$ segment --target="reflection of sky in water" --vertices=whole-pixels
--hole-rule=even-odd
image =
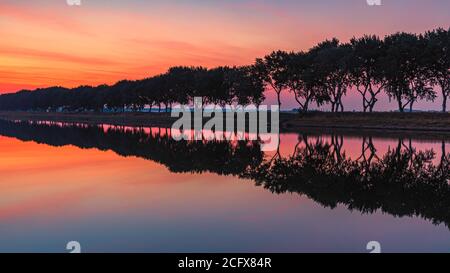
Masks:
[[[162,165],[135,157],[121,157],[110,151],[104,152],[93,149],[81,149],[73,146],[55,147],[0,136],[0,251],[47,251],[64,252],[67,241],[76,240],[82,243],[82,251],[126,251],[167,252],[182,251],[205,252],[243,251],[268,252],[348,251],[365,252],[365,246],[368,241],[376,240],[381,242],[383,251],[429,251],[448,252],[450,248],[450,231],[445,225],[434,226],[431,222],[414,217],[396,218],[387,214],[362,215],[356,210],[352,212],[341,206],[333,210],[325,208],[303,196],[295,194],[273,194],[251,182],[232,177],[212,174],[172,174]],[[289,154],[294,149],[297,139],[296,134],[284,134],[281,139],[281,154]],[[360,138],[345,139],[343,148],[350,157],[357,156],[360,148]],[[374,138],[374,142],[381,153],[389,147],[397,145],[397,141]],[[440,154],[440,142],[414,141],[417,149],[433,148]]]

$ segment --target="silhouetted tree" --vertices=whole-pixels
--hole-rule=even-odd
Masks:
[[[230,82],[233,96],[238,104],[243,105],[247,105],[251,103],[256,104],[254,105],[259,106],[265,98],[264,93],[264,75],[260,74],[256,67],[253,65],[251,66],[246,66],[235,68],[228,74],[228,79]]]
[[[314,62],[317,68],[315,72],[319,75],[319,82],[328,96],[327,100],[331,103],[331,111],[333,112],[344,111],[344,106],[342,100],[343,96],[345,95],[350,84],[349,72],[350,66],[350,57],[351,49],[350,45],[344,44],[340,44],[338,39],[331,39],[333,40],[328,40],[319,44],[311,50],[311,54],[315,54],[315,60]]]
[[[447,30],[441,28],[425,33],[424,38],[426,43],[426,47],[424,56],[425,60],[425,66],[427,67],[432,84],[437,85],[441,88],[442,100],[442,111],[446,113],[447,100],[450,95],[450,28]]]
[[[378,101],[377,96],[386,85],[384,74],[384,66],[381,59],[384,58],[386,49],[383,45],[383,42],[376,36],[364,36],[361,38],[353,38],[350,42],[352,48],[350,70],[350,80],[362,97],[363,103],[363,111],[365,112],[369,111],[372,112],[377,101]]]
[[[276,93],[278,105],[281,109],[281,94],[283,90],[287,87],[287,62],[289,54],[284,51],[275,51],[261,59],[257,59],[255,65],[260,75],[263,75],[265,83],[269,85]]]
[[[309,108],[310,103],[314,101],[319,105],[322,104],[327,95],[318,83],[320,79],[317,77],[317,73],[315,73],[313,63],[313,58],[312,54],[301,52],[296,53],[289,53],[287,61],[286,80],[286,84],[290,91],[293,92],[295,99],[299,105],[299,110],[302,112],[307,112]]]
[[[396,33],[385,38],[386,55],[383,62],[387,84],[385,90],[389,97],[397,101],[399,111],[403,112],[408,105],[411,111],[415,102],[422,99],[431,100],[435,100],[436,94],[432,88],[428,86],[428,81],[424,67],[421,67],[423,54],[425,47],[423,41],[417,35],[405,33]]]

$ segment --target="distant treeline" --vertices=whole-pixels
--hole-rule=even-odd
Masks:
[[[25,90],[12,94],[0,95],[0,110],[26,110],[49,111],[61,110],[74,111],[102,111],[106,109],[117,111],[128,109],[137,111],[147,107],[170,110],[174,103],[188,104],[192,102],[194,97],[203,97],[205,103],[212,103],[221,105],[238,103],[244,105],[252,103],[259,105],[265,99],[264,92],[268,87],[276,91],[279,106],[281,94],[287,92],[292,93],[299,106],[299,110],[306,112],[314,102],[318,107],[329,103],[333,112],[345,111],[342,99],[349,90],[356,90],[361,96],[363,110],[372,112],[382,92],[398,105],[398,110],[402,112],[406,109],[412,110],[415,103],[420,100],[435,101],[439,89],[442,99],[442,111],[446,111],[447,100],[450,95],[450,30],[440,28],[423,34],[397,33],[381,39],[376,36],[366,36],[351,39],[349,43],[340,43],[338,39],[327,40],[320,43],[306,52],[295,52],[275,51],[261,59],[257,59],[254,64],[240,67],[220,67],[209,69],[201,67],[174,67],[169,69],[167,73],[136,81],[122,80],[113,85],[83,86],[71,89],[60,87],[41,88],[34,91]]]

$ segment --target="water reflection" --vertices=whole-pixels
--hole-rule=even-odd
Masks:
[[[54,146],[74,145],[81,148],[96,148],[100,150],[111,150],[122,156],[136,156],[163,164],[172,172],[180,173],[184,172],[201,173],[207,171],[225,175],[238,175],[242,173],[248,168],[255,168],[263,162],[263,154],[257,141],[237,141],[233,142],[221,141],[176,141],[171,137],[170,130],[166,128],[143,128],[116,126],[91,126],[83,124],[66,124],[50,122],[13,122],[0,120],[0,135],[13,137],[25,141],[33,141]]]
[[[435,224],[444,224],[450,228],[450,153],[446,152],[446,141],[441,139],[437,148],[429,148],[427,144],[415,143],[412,139],[402,136],[397,139],[390,139],[388,148],[380,152],[373,138],[368,135],[352,140],[351,147],[345,148],[346,137],[338,134],[323,135],[303,134],[296,135],[295,141],[290,141],[293,147],[290,151],[282,140],[280,150],[271,154],[261,153],[259,141],[173,141],[170,130],[161,128],[136,128],[112,126],[92,126],[80,124],[66,124],[50,122],[16,122],[0,120],[0,134],[26,141],[32,141],[54,146],[73,145],[83,148],[96,148],[102,150],[111,150],[122,156],[136,156],[163,164],[172,172],[181,173],[196,173],[211,172],[223,175],[231,175],[251,180],[273,193],[294,193],[306,196],[325,207],[334,208],[341,204],[350,209],[370,214],[380,210],[395,216],[418,216],[428,220]]]
[[[285,157],[277,156],[244,175],[255,180],[257,184],[275,193],[291,192],[305,195],[326,207],[334,208],[339,204],[345,204],[349,210],[358,210],[364,213],[372,213],[378,210],[397,216],[419,216],[430,220],[436,224],[444,223],[448,228],[450,223],[450,188],[449,184],[450,174],[449,160],[450,154],[445,154],[445,143],[442,144],[442,155],[438,164],[432,163],[436,156],[434,150],[417,151],[410,143],[406,146],[404,140],[400,139],[396,148],[391,148],[383,155],[377,155],[376,151],[371,138],[363,138],[361,155],[355,160],[350,159],[342,150],[343,136],[332,136],[331,145],[318,139],[312,144],[308,142],[307,136],[303,136],[305,147],[297,148],[292,156]]]

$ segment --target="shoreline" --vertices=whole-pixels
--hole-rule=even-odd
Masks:
[[[332,113],[326,112],[312,112],[307,114],[289,113],[280,113],[280,132],[297,132],[306,130],[311,131],[346,131],[361,134],[365,132],[374,132],[390,134],[400,133],[405,134],[409,133],[429,135],[437,134],[443,136],[450,137],[450,113],[418,112],[410,113],[388,112],[363,113],[357,112]],[[172,118],[169,113],[142,113],[138,112],[116,113],[95,113],[91,112],[71,113],[39,112],[18,112],[0,111],[0,119],[10,120],[49,121],[74,123],[99,124],[106,124],[122,126],[159,127],[169,127],[179,118]]]

